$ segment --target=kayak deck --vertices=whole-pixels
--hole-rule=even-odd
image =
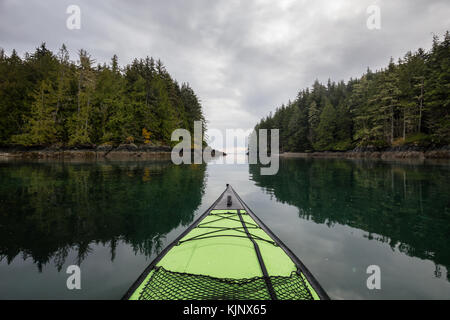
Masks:
[[[302,299],[319,299],[327,297],[319,286],[319,290],[313,288],[317,284],[308,279],[309,271],[305,274],[300,266],[292,258],[293,254],[272,234],[246,206],[230,186],[225,191],[212,207],[206,211],[203,215],[157,257],[129,291],[124,298],[134,300],[153,300],[182,299],[197,300],[220,299],[285,299],[289,300]]]

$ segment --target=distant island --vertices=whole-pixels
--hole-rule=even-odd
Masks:
[[[450,158],[450,70],[450,35],[447,31],[442,42],[435,35],[431,49],[428,53],[422,49],[408,53],[395,64],[392,58],[387,68],[374,72],[369,69],[361,78],[336,83],[329,80],[326,86],[316,80],[311,88],[301,90],[295,100],[276,109],[274,113],[264,118],[255,126],[255,130],[262,129],[280,129],[280,152],[288,156],[339,156],[350,156],[355,154],[382,157],[382,152],[399,152],[401,157],[408,158],[408,152],[416,152],[412,157],[420,157],[427,154],[431,157]],[[341,154],[345,151],[354,152]]]

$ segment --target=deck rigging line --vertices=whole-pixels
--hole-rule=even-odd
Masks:
[[[230,237],[249,238],[248,234],[250,234],[252,238],[257,240],[264,241],[273,245],[277,246],[276,242],[271,240],[265,239],[257,235],[250,233],[248,229],[262,229],[256,224],[247,222],[245,226],[239,227],[230,227],[208,226],[213,223],[226,219],[237,222],[241,222],[243,221],[234,218],[233,216],[236,216],[240,218],[240,213],[231,212],[221,213],[212,213],[211,211],[210,216],[217,216],[220,218],[205,222],[199,223],[196,228],[215,229],[215,230],[203,233],[192,237],[187,239],[181,240],[177,243],[179,245],[188,241],[205,239],[209,238],[218,237]],[[244,235],[221,234],[222,231],[234,231],[242,233]],[[245,228],[247,228],[246,232]]]
[[[274,290],[269,276],[260,251],[259,247],[257,243],[253,238],[253,237],[248,231],[246,224],[243,219],[241,214],[241,210],[239,208],[237,211],[242,224],[248,237],[252,242],[257,256],[260,267],[269,292],[270,296],[272,300],[277,300],[276,294]]]

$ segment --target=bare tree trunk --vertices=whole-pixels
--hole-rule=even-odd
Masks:
[[[90,111],[89,106],[90,108],[90,97],[88,97],[87,106],[87,114],[85,118],[85,129],[87,132],[88,126],[88,120],[89,116],[88,116]]]
[[[424,80],[422,77],[421,88],[420,104],[419,109],[419,118],[418,131],[420,134],[421,130],[422,115],[423,103]]]
[[[391,144],[393,143],[394,139],[394,111],[392,105],[391,107]]]
[[[79,115],[80,112],[80,102],[81,86],[82,76],[82,72],[80,72],[80,74],[78,84],[78,88],[77,103],[78,109],[77,111]]]
[[[406,138],[406,109],[404,112],[403,127],[403,140],[407,139]]]
[[[58,96],[57,105],[54,116],[54,119],[55,123],[57,119],[57,115],[59,111],[61,103],[60,101],[62,97],[64,90],[64,89],[58,88],[60,92],[58,92]],[[63,68],[62,74],[61,72],[60,84],[62,87],[63,88],[64,88],[64,79],[65,73]]]

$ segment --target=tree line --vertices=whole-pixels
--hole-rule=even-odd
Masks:
[[[442,41],[434,35],[432,48],[427,52],[421,48],[414,52],[409,52],[395,64],[392,58],[387,68],[374,72],[369,69],[361,78],[336,83],[329,80],[326,86],[316,80],[312,87],[300,91],[295,100],[277,108],[275,112],[264,118],[255,126],[255,130],[262,129],[280,129],[280,151],[300,152],[309,151],[342,151],[360,147],[373,147],[380,148],[411,144],[426,147],[450,144],[450,35],[447,31]]]
[[[10,57],[0,48],[0,145],[46,146],[50,145],[73,146],[82,146],[95,144],[148,143],[169,144],[172,131],[177,128],[184,128],[193,132],[194,121],[201,121],[206,124],[200,100],[187,82],[180,84],[170,76],[162,62],[149,57],[134,60],[124,67],[119,67],[118,58],[115,54],[110,63],[96,64],[94,59],[84,50],[78,51],[78,62],[71,61],[65,44],[55,55],[44,43],[33,52],[21,58],[14,49]]]

